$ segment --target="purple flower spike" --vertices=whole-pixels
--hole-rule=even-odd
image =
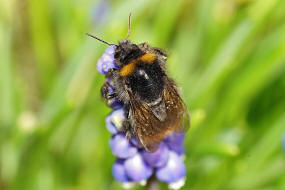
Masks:
[[[184,144],[184,140],[185,134],[183,133],[172,133],[170,134],[166,137],[164,141],[170,149],[174,151],[179,155],[181,155],[185,153]]]
[[[156,152],[152,153],[150,153],[145,150],[144,149],[142,155],[144,159],[150,166],[155,167],[160,167],[164,166],[167,162],[169,157],[169,151],[166,145],[162,142],[159,147],[159,148]]]
[[[131,145],[129,141],[125,136],[123,133],[117,133],[119,134],[114,135],[112,139],[111,139],[109,143],[112,150],[113,155],[117,156],[119,158],[128,158],[134,156],[137,152],[137,148]]]
[[[177,133],[173,132],[173,133],[168,134],[164,141],[169,144],[175,143],[177,145],[182,145],[184,140],[185,134],[186,133]]]
[[[167,164],[163,167],[157,169],[156,176],[159,180],[164,182],[169,183],[177,182],[185,177],[186,173],[186,169],[184,164],[180,157],[174,152],[170,151],[169,152],[169,158]]]
[[[114,68],[118,68],[118,67],[115,62],[114,57],[115,46],[112,45],[107,48],[105,52],[98,61],[97,66],[97,68],[98,72],[102,74],[106,74],[107,73],[109,69]]]
[[[140,182],[144,180],[146,180],[152,175],[153,171],[151,167],[145,163],[141,155],[140,154],[136,154],[136,155],[132,157],[127,159],[124,163],[124,164],[126,171],[127,174],[130,179],[136,182]]]
[[[185,150],[184,145],[180,146],[176,146],[170,145],[169,148],[171,150],[178,154],[180,156],[184,155],[185,154]]]
[[[111,134],[115,134],[119,132],[118,131],[115,125],[113,124],[112,119],[112,113],[106,117],[105,121],[107,129]]]
[[[142,148],[143,146],[142,145],[136,137],[132,136],[132,138],[130,140],[131,143],[138,148]]]
[[[127,182],[131,181],[130,180],[127,175],[126,172],[125,168],[124,167],[124,160],[120,159],[118,159],[113,165],[112,169],[112,173],[115,179],[120,182],[122,183]]]
[[[125,114],[124,109],[117,109],[107,116],[105,122],[106,122],[106,126],[109,132],[113,134],[114,134],[118,133],[119,132],[117,131],[121,129],[123,125],[124,115]]]
[[[114,45],[112,45],[108,47],[105,51],[105,53],[110,55],[113,56],[114,55],[116,46]]]
[[[108,100],[107,104],[112,108],[115,109],[113,110],[119,109],[123,107],[123,103],[119,101],[114,98],[113,98],[109,100]]]

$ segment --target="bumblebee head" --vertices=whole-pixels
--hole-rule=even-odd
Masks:
[[[114,57],[117,62],[118,65],[125,65],[127,64],[134,59],[135,59],[143,55],[143,51],[135,44],[128,40],[124,40],[120,42],[119,43],[116,47]]]

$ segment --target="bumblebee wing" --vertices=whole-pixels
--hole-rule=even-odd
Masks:
[[[176,130],[175,132],[181,133],[184,132],[184,133],[187,132],[190,127],[190,115],[187,107],[183,101],[184,107],[183,105],[184,109],[184,112],[183,117],[179,126]]]
[[[153,113],[153,109],[145,102],[135,98],[131,93],[130,96],[130,118],[133,122],[132,124],[134,133],[140,141],[147,151],[152,152],[156,151],[160,143],[165,137],[168,133],[175,132],[186,132],[189,127],[189,115],[188,111],[177,90],[173,82],[169,81],[166,86],[163,92],[163,98],[164,108],[166,113],[166,117],[162,120]]]
[[[130,110],[129,115],[134,134],[139,140],[146,150],[150,152],[153,152],[158,148],[159,144],[163,138],[163,134],[165,130],[161,123],[162,123],[153,113],[150,107],[143,101],[139,100],[135,98],[131,95],[130,98]]]
[[[185,132],[189,129],[190,125],[190,115],[186,105],[183,101],[174,82],[170,79],[169,78],[166,87],[164,91],[164,99],[166,107],[167,117],[167,124],[168,122],[171,128],[171,132],[176,132],[180,133]]]
[[[159,98],[153,102],[152,103],[148,103],[148,105],[150,108],[152,112],[156,117],[158,119],[162,122],[166,119],[167,116],[165,104],[163,98],[164,97],[161,97]]]

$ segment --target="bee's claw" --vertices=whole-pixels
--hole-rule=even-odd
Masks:
[[[126,137],[129,141],[131,139],[132,135],[130,131],[127,131],[126,133]]]
[[[108,100],[116,97],[116,93],[109,93],[111,94],[107,94],[107,98]]]

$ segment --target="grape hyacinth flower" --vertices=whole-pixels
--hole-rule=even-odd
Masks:
[[[155,176],[159,181],[167,183],[171,189],[178,189],[184,185],[186,177],[186,169],[183,160],[185,151],[184,150],[184,143],[183,145],[185,134],[183,133],[171,133],[163,140],[156,152],[152,153],[147,152],[143,147],[140,147],[135,136],[129,141],[126,136],[121,130],[125,116],[124,113],[123,104],[114,98],[106,103],[114,110],[105,118],[107,130],[113,135],[109,142],[110,147],[113,155],[117,157],[112,169],[112,171],[114,178],[126,187],[132,184],[138,183],[144,185],[151,176]],[[114,57],[114,53],[116,46],[112,45],[105,50],[105,52],[98,61],[97,68],[98,72],[105,75],[110,68],[118,68],[115,62]],[[111,81],[109,81],[110,85],[109,92],[114,91]]]

